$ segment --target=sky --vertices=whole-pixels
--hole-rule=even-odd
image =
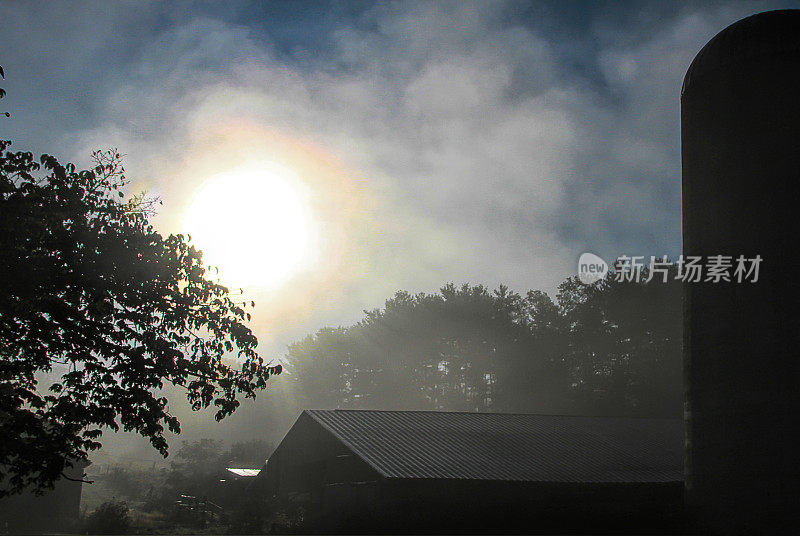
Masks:
[[[280,357],[286,344],[326,325],[349,325],[397,291],[432,292],[449,282],[554,291],[559,283],[575,273],[578,256],[587,250],[609,260],[619,255],[679,255],[681,247],[679,96],[682,78],[696,52],[719,31],[747,15],[771,9],[800,6],[800,2],[287,2],[4,2],[0,3],[0,63],[5,71],[7,96],[0,104],[13,115],[0,123],[0,137],[13,140],[15,149],[50,154],[86,167],[92,150],[115,147],[124,155],[131,193],[144,190],[163,201],[153,222],[162,233],[187,232],[186,221],[210,225],[238,238],[223,245],[251,252],[240,264],[264,266],[295,242],[305,245],[286,276],[245,284],[244,294],[257,302],[252,326],[266,357]],[[219,177],[269,166],[293,194],[270,203],[270,190],[260,190],[261,175],[233,185],[222,195],[207,186]]]

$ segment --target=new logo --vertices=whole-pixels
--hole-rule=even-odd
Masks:
[[[581,282],[585,284],[592,284],[604,278],[609,269],[608,265],[601,257],[585,251],[579,258],[578,263],[578,277]]]

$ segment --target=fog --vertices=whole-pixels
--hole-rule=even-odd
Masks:
[[[9,2],[0,6],[0,36],[11,120],[3,122],[3,138],[13,139],[15,149],[47,152],[84,166],[92,149],[117,146],[123,153],[132,191],[145,190],[164,201],[153,221],[160,233],[180,232],[193,195],[211,174],[253,155],[276,154],[297,167],[303,186],[314,192],[310,200],[321,239],[317,264],[295,274],[279,289],[245,288],[245,298],[257,301],[251,325],[265,359],[285,364],[285,372],[269,380],[266,390],[218,424],[211,410],[192,412],[181,389],[164,388],[171,412],[180,418],[182,434],[168,436],[174,453],[182,440],[266,441],[277,444],[302,410],[307,407],[545,412],[680,415],[674,400],[680,333],[663,311],[674,311],[674,295],[645,299],[657,337],[642,342],[638,352],[656,345],[670,374],[657,368],[639,372],[664,399],[647,399],[593,385],[577,365],[556,370],[546,368],[568,348],[588,344],[594,333],[559,331],[557,324],[575,312],[557,294],[584,250],[610,260],[623,254],[676,256],[681,249],[680,202],[679,94],[682,76],[695,53],[717,30],[753,11],[781,7],[785,2],[733,2],[581,4],[452,2],[312,7],[301,13],[281,5],[254,11],[251,5],[104,3],[84,4],[79,11],[67,3]],[[91,456],[95,466],[169,464],[137,434],[105,432],[102,449]],[[448,283],[486,286],[476,294],[479,305],[464,314],[439,291]],[[519,293],[505,323],[495,324],[499,289],[502,284]],[[529,300],[528,289],[546,292],[548,300]],[[600,410],[590,392],[609,400]],[[538,324],[541,315],[552,315],[547,329]],[[428,327],[448,328],[447,334],[427,332]],[[619,315],[613,304],[603,314]]]

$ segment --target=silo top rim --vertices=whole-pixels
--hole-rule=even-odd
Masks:
[[[738,63],[785,54],[796,54],[800,61],[800,9],[787,9],[758,13],[736,22],[721,31],[705,45],[693,60],[684,78],[681,96],[685,93],[692,83],[717,69]]]

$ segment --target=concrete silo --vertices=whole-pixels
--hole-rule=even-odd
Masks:
[[[730,256],[734,268],[740,255],[747,259],[762,258],[757,282],[693,282],[686,285],[685,323],[686,433],[686,500],[699,521],[715,533],[794,533],[798,530],[800,449],[798,442],[800,371],[800,179],[800,9],[760,13],[739,21],[719,33],[697,54],[686,75],[681,96],[684,255],[708,257],[718,255]]]

